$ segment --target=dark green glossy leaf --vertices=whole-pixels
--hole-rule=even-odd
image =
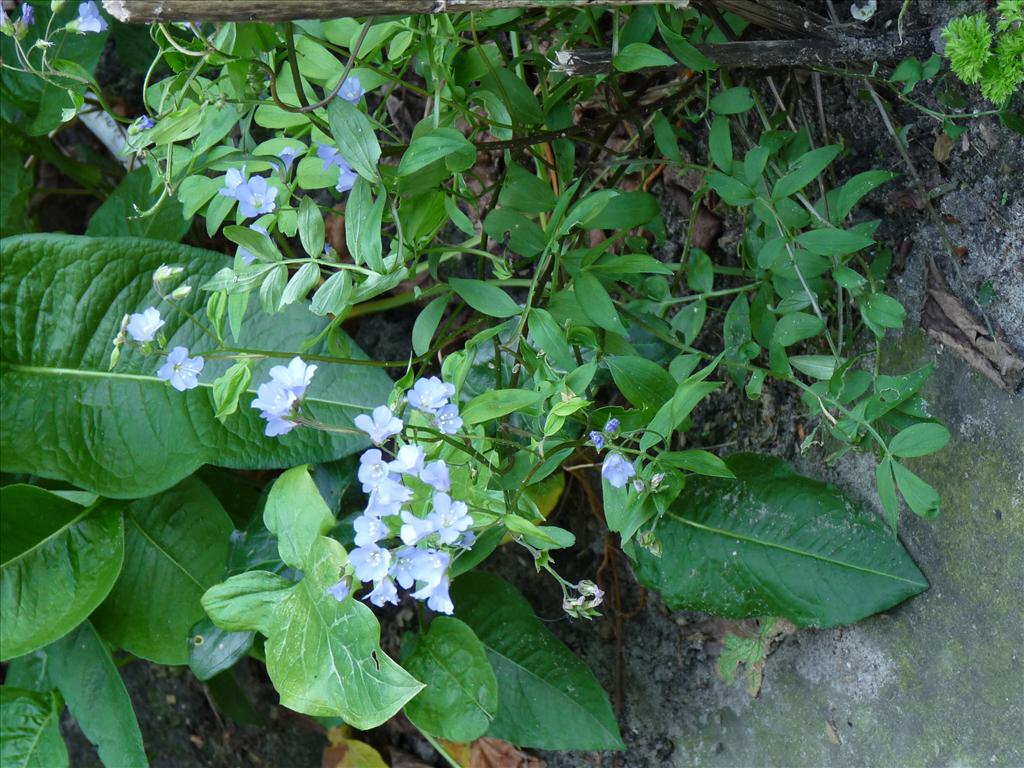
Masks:
[[[0,743],[2,747],[2,765],[6,768],[64,768],[69,765],[68,752],[59,730],[60,703],[56,693],[40,693],[4,686],[0,690]]]
[[[25,485],[11,485],[0,489],[0,614],[0,659],[6,660],[40,648],[65,635],[88,616],[108,595],[120,572],[124,555],[124,536],[121,505],[103,500],[84,506],[37,487]]]
[[[164,242],[121,238],[99,239],[54,235],[7,238],[0,245],[4,266],[0,287],[0,329],[3,366],[0,372],[4,394],[0,408],[3,469],[65,480],[110,497],[135,498],[167,489],[205,463],[248,469],[289,466],[302,461],[324,461],[342,457],[368,444],[357,436],[298,429],[278,439],[263,436],[264,423],[250,406],[254,387],[267,379],[267,370],[281,360],[265,360],[256,364],[250,390],[242,396],[237,413],[222,425],[216,418],[211,384],[229,363],[209,361],[197,389],[180,394],[155,376],[160,360],[126,349],[116,370],[108,372],[111,341],[118,333],[123,315],[161,304],[152,287],[152,272],[161,264],[180,265],[195,284],[212,276],[224,262],[223,255]],[[347,426],[358,411],[381,403],[392,385],[387,375],[374,368],[321,364],[304,402],[314,419]],[[303,341],[320,333],[327,322],[294,305],[282,316],[268,317],[253,311],[245,325],[247,336],[262,348],[296,354]],[[181,314],[164,311],[169,346],[183,345],[202,355],[210,341]],[[202,316],[205,299],[195,291],[181,303],[189,312]]]
[[[623,748],[616,721],[606,695],[588,668],[535,617],[529,604],[517,590],[499,577],[482,573],[471,573],[460,577],[453,585],[452,595],[458,617],[470,627],[483,644],[498,682],[498,712],[488,732],[489,736],[507,740],[524,747],[564,750],[603,750]]]
[[[230,668],[247,654],[253,643],[254,633],[250,631],[234,632],[224,630],[218,627],[208,618],[204,618],[192,628],[189,638],[189,667],[199,680],[205,681]]]
[[[498,287],[480,280],[457,278],[450,278],[449,283],[455,292],[475,310],[491,317],[504,318],[519,314],[523,309],[504,291]]]
[[[106,639],[136,655],[163,664],[186,664],[189,660],[188,638],[191,627],[204,616],[199,598],[224,572],[232,523],[214,494],[199,479],[189,478],[168,491],[132,502],[125,510],[125,563],[114,589],[94,614],[93,622]]]
[[[427,634],[419,639],[411,656],[404,660],[404,667],[417,678],[426,683],[426,687],[406,705],[405,711],[411,722],[423,731],[452,741],[469,742],[485,734],[495,716],[498,705],[498,684],[481,642],[467,625],[454,617],[438,616],[432,620]]]
[[[48,672],[53,683],[60,691],[71,713],[87,738],[97,747],[100,758],[105,766],[122,766],[129,768],[148,765],[141,734],[129,696],[108,648],[90,623],[86,620],[73,632],[47,648]]]
[[[828,627],[849,624],[899,603],[929,587],[926,579],[880,518],[855,506],[838,489],[796,474],[781,460],[741,453],[726,460],[737,480],[689,477],[685,491],[664,516],[656,531],[664,552],[659,558],[635,547],[632,552],[638,577],[644,585],[658,590],[670,608],[704,611],[729,618],[780,615],[800,626]]]

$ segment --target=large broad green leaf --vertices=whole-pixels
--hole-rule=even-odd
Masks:
[[[46,649],[49,677],[62,694],[69,709],[84,733],[97,748],[103,765],[130,768],[148,765],[141,734],[129,696],[108,648],[89,622],[85,621],[74,631]]]
[[[467,625],[455,618],[440,616],[432,620],[427,634],[419,638],[411,655],[404,662],[405,669],[426,683],[426,688],[406,705],[406,715],[419,729],[451,741],[468,742],[484,735],[495,716],[498,704],[498,683],[481,642]]]
[[[347,557],[340,543],[326,536],[336,522],[304,466],[285,471],[272,487],[263,515],[268,529],[277,536],[281,559],[304,574],[297,583],[267,571],[247,571],[209,589],[202,598],[203,607],[218,626],[229,631],[255,630],[266,636],[265,652],[268,673],[280,695],[282,705],[313,716],[340,717],[355,728],[366,730],[388,720],[424,686],[399,666],[379,647],[380,627],[371,609],[350,595],[340,602],[325,591],[338,581]]]
[[[5,121],[0,124],[0,238],[34,229],[28,213],[28,204],[34,189],[33,179],[34,173],[30,167],[25,167],[25,156],[18,145],[13,139],[13,134],[17,129]]]
[[[95,212],[89,222],[86,232],[89,236],[129,236],[179,242],[189,228],[191,221],[183,216],[182,205],[175,197],[168,195],[162,198],[160,192],[151,191],[152,176],[148,168],[139,168],[125,176],[111,195]],[[159,200],[159,207],[147,216],[140,218],[140,213],[151,209]]]
[[[603,750],[624,748],[607,696],[588,668],[535,617],[529,603],[515,588],[497,576],[473,572],[454,581],[452,596],[458,617],[471,628],[484,645],[498,681],[499,696],[497,713],[487,734],[525,747],[562,750]]]
[[[226,563],[232,522],[213,493],[199,479],[189,478],[173,488],[158,495],[137,500],[125,509],[125,562],[119,578],[111,593],[94,614],[93,621],[104,638],[138,656],[163,664],[188,664],[188,639],[192,626],[204,616],[199,600],[204,591],[222,576]]]
[[[640,582],[659,591],[669,608],[704,611],[725,617],[782,616],[800,626],[828,627],[849,624],[897,604],[929,587],[926,579],[880,518],[855,506],[839,489],[797,474],[782,460],[740,453],[726,460],[737,480],[696,476],[688,478],[686,489],[656,528],[663,552],[659,558],[636,547],[631,551]]]
[[[181,394],[154,376],[161,360],[127,348],[116,370],[108,371],[112,339],[117,335],[123,315],[156,305],[163,309],[169,346],[183,345],[200,354],[211,348],[211,341],[181,315],[160,304],[151,282],[152,272],[162,263],[182,266],[191,284],[200,285],[226,263],[222,254],[159,241],[124,238],[89,238],[58,235],[30,235],[0,240],[0,254],[4,267],[0,283],[0,380],[4,394],[0,406],[2,470],[62,479],[112,498],[137,498],[167,489],[205,463],[238,468],[273,468],[335,459],[365,447],[366,440],[347,434],[299,428],[280,438],[264,437],[264,423],[250,406],[256,387],[268,378],[267,369],[282,360],[265,360],[255,365],[250,390],[242,395],[238,411],[223,424],[216,419],[211,384],[231,361],[209,361],[198,388]],[[313,419],[348,426],[359,410],[384,403],[392,382],[377,368],[321,363],[304,402]],[[273,317],[254,312],[246,322],[245,336],[261,349],[295,352],[304,340],[317,335],[327,323],[297,304]],[[205,316],[202,292],[196,291],[181,303],[192,313]]]
[[[59,697],[54,693],[40,693],[4,686],[0,690],[0,765],[22,768],[61,768],[69,765],[68,751],[58,728],[60,710]]]
[[[84,506],[35,486],[13,485],[0,489],[0,614],[0,659],[4,660],[25,654],[50,643],[74,629],[108,595],[121,569],[124,552],[124,536],[120,504],[103,501]]]

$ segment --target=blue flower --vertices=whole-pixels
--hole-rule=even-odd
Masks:
[[[378,483],[374,490],[377,502],[386,505],[397,503],[401,504],[412,498],[413,492],[400,482],[392,477],[386,477]]]
[[[609,419],[606,423],[605,427],[605,431],[609,434],[615,434],[618,430],[620,426],[620,422],[618,418],[612,418]]]
[[[355,532],[354,543],[359,547],[365,547],[373,545],[388,536],[388,528],[379,518],[365,514],[356,518],[353,522],[353,528]]]
[[[21,15],[15,26],[16,30],[16,35],[20,36],[26,33],[28,27],[32,26],[35,22],[35,12],[33,6],[27,2],[23,2],[21,6]]]
[[[602,476],[612,486],[618,488],[624,487],[627,483],[636,473],[634,466],[619,453],[610,453],[606,458],[603,463],[601,471]]]
[[[126,330],[130,337],[137,342],[148,342],[153,340],[157,332],[165,323],[161,318],[160,313],[156,308],[150,307],[142,312],[130,315]]]
[[[77,19],[72,22],[70,26],[73,30],[82,33],[97,33],[105,31],[108,27],[106,20],[100,14],[95,2],[89,0],[88,2],[84,2],[79,5],[79,11]]]
[[[338,149],[326,144],[319,144],[316,152],[317,156],[322,162],[324,171],[328,170],[332,164],[340,164],[345,162]]]
[[[399,514],[402,502],[390,500],[386,501],[382,500],[375,490],[370,492],[367,506],[364,512],[365,514],[379,518]]]
[[[346,579],[342,579],[325,590],[325,594],[333,597],[339,602],[343,601],[350,593],[350,587],[348,582]]]
[[[261,410],[260,416],[268,421],[264,434],[269,437],[278,436],[289,433],[295,424],[286,417],[291,415],[295,403],[297,399],[295,393],[277,381],[270,381],[260,385],[257,390],[257,396],[252,403],[252,407]]]
[[[338,92],[338,96],[344,100],[354,104],[358,102],[365,93],[365,89],[361,85],[360,81],[357,76],[350,74],[342,84]]]
[[[375,583],[374,588],[366,597],[370,602],[376,606],[381,607],[386,604],[398,605],[397,591],[391,578],[385,577]]]
[[[137,119],[137,126],[139,131],[153,129],[158,122],[148,115],[144,115]]]
[[[188,349],[183,346],[177,346],[168,353],[167,360],[157,373],[159,379],[170,382],[172,387],[181,392],[196,388],[198,384],[198,377],[204,366],[204,359],[200,355],[190,359]]]
[[[246,183],[246,175],[244,164],[240,169],[231,168],[226,173],[224,179],[224,187],[218,190],[218,194],[237,199],[237,193],[239,188]]]
[[[435,529],[435,521],[429,517],[425,519],[419,518],[407,511],[402,511],[401,516],[403,523],[400,530],[400,536],[404,544],[408,546],[412,546],[418,543],[419,541],[433,533]]]
[[[296,398],[302,398],[307,387],[310,383],[317,369],[317,365],[308,365],[297,356],[291,360],[287,366],[275,366],[271,368],[269,373],[272,381],[277,382],[294,393]]]
[[[377,582],[386,577],[389,569],[392,554],[387,550],[375,545],[366,547],[359,547],[352,550],[348,555],[349,562],[353,566],[356,577],[362,582]]]
[[[601,432],[595,431],[590,431],[589,436],[590,440],[598,451],[603,450],[605,443],[605,437]]]
[[[278,189],[268,184],[266,179],[255,175],[234,190],[234,195],[239,204],[239,210],[245,219],[259,215],[273,212],[276,208],[275,199],[278,193]]]
[[[348,192],[354,185],[357,179],[357,175],[343,159],[339,166],[339,180],[335,188],[340,193]]]
[[[390,475],[389,464],[384,458],[380,450],[376,449],[369,449],[360,456],[360,466],[357,473],[357,477],[362,484],[362,489],[366,494],[377,488]]]
[[[452,544],[459,538],[460,534],[472,525],[472,519],[464,502],[454,501],[445,493],[436,493],[433,498],[433,511],[425,518],[432,523],[433,530],[439,534],[439,539],[442,544]]]
[[[435,414],[434,419],[434,424],[441,432],[451,435],[457,433],[459,429],[463,426],[463,420],[459,414],[457,406],[453,404],[448,404],[439,408]]]
[[[418,475],[423,468],[424,456],[424,451],[420,446],[410,444],[401,447],[398,452],[394,461],[389,464],[389,469],[393,472],[403,474]]]
[[[392,436],[399,434],[403,427],[402,421],[394,416],[393,412],[384,404],[375,408],[372,413],[372,417],[365,414],[361,414],[355,417],[354,422],[355,426],[368,434],[373,443],[379,445]]]
[[[450,615],[454,612],[454,605],[450,597],[449,590],[449,578],[443,577],[440,581],[431,591],[427,599],[427,607],[434,611]]]
[[[444,382],[435,375],[425,379],[421,378],[415,382],[413,388],[407,391],[407,399],[413,407],[425,413],[434,414],[443,406],[447,404],[449,399],[455,392],[455,388],[452,384]]]
[[[421,470],[419,476],[420,480],[440,492],[448,492],[450,489],[450,477],[449,470],[446,464],[443,460],[438,460],[429,463]]]
[[[282,160],[285,166],[285,173],[289,172],[294,161],[298,156],[306,151],[305,144],[298,148],[290,145],[283,148],[277,155],[278,158]]]
[[[237,256],[240,257],[244,264],[248,265],[252,263],[256,260],[257,256],[246,248],[239,246],[237,250]],[[267,229],[257,224],[250,224],[249,228],[254,231],[258,232],[269,240],[270,238]]]
[[[420,562],[429,555],[424,551],[411,546],[407,546],[397,550],[394,554],[394,562],[390,570],[390,574],[402,588],[407,589],[411,588],[415,582],[415,575],[420,566]]]

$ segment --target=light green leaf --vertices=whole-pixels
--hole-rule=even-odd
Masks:
[[[812,253],[825,256],[843,256],[854,253],[873,244],[873,239],[857,232],[838,229],[816,229],[801,233],[795,240],[800,246]]]
[[[574,291],[581,308],[588,319],[598,327],[623,336],[627,336],[628,332],[623,325],[614,304],[602,282],[592,272],[580,271],[573,282]]]
[[[697,474],[731,479],[736,476],[723,460],[708,451],[694,449],[684,451],[666,452],[659,455],[657,461],[679,469],[683,469]]]
[[[892,467],[898,489],[913,512],[919,516],[927,518],[935,518],[940,512],[940,499],[936,490],[930,485],[900,463],[893,461]]]
[[[822,380],[830,380],[835,371],[837,363],[842,364],[843,360],[829,355],[801,355],[788,357],[790,364],[799,371],[815,379]]]
[[[496,714],[498,705],[498,683],[481,642],[467,625],[454,617],[438,616],[432,620],[427,634],[419,639],[410,657],[404,661],[405,668],[416,677],[426,683],[426,687],[405,706],[406,715],[416,727],[435,736],[457,742],[469,742],[484,735]]]
[[[429,349],[435,333],[450,299],[448,295],[435,297],[418,315],[412,330],[412,345],[414,353],[419,356],[425,354]]]
[[[213,382],[213,394],[216,418],[223,423],[231,415],[237,411],[240,396],[245,392],[251,382],[252,376],[251,368],[248,361],[243,361],[233,365],[220,377]]]
[[[906,458],[924,456],[941,450],[950,440],[949,430],[943,425],[936,423],[921,423],[907,427],[894,436],[889,443],[889,451],[894,455],[901,458]]]
[[[725,174],[731,173],[733,157],[733,153],[729,119],[722,115],[716,115],[712,122],[708,138],[710,155],[715,165]]]
[[[710,109],[720,115],[731,115],[746,112],[755,105],[749,89],[745,87],[733,87],[720,92],[713,97],[708,105]]]
[[[481,313],[491,317],[504,318],[520,314],[523,309],[504,291],[498,287],[480,280],[457,278],[452,277],[448,281],[454,291],[474,309]]]
[[[108,648],[89,621],[84,621],[77,629],[46,649],[49,678],[59,690],[76,722],[86,736],[97,748],[104,765],[131,768],[148,765],[141,734],[130,698]]]
[[[164,493],[132,502],[125,510],[125,561],[119,579],[107,598],[93,615],[93,622],[102,636],[115,645],[157,663],[182,665],[188,663],[188,638],[192,626],[204,616],[199,598],[224,572],[232,523],[218,500],[201,481],[192,476]]]
[[[415,137],[402,157],[398,167],[398,176],[403,177],[412,175],[441,159],[446,159],[449,170],[456,171],[465,170],[473,165],[476,155],[476,148],[463,134],[453,128],[438,128]]]
[[[199,282],[212,276],[223,261],[223,255],[169,243],[125,238],[98,239],[55,235],[9,237],[0,243],[4,269],[0,281],[0,379],[4,393],[0,406],[2,471],[27,472],[63,480],[110,497],[135,498],[167,489],[205,463],[249,469],[290,466],[302,461],[328,461],[359,450],[368,443],[357,436],[298,429],[278,439],[263,436],[265,424],[251,406],[252,390],[242,396],[237,413],[224,426],[216,420],[211,384],[230,364],[226,361],[208,361],[197,389],[180,394],[155,376],[160,360],[126,348],[116,369],[108,372],[111,339],[117,335],[123,315],[161,304],[152,286],[152,272],[162,263],[178,265]],[[334,424],[351,425],[354,415],[383,401],[392,387],[387,375],[374,368],[321,364],[303,404],[313,418]],[[270,350],[295,355],[304,340],[317,336],[326,324],[298,305],[277,318],[251,312],[244,327],[255,345]],[[182,345],[201,355],[209,348],[209,340],[180,313],[165,313],[168,346]],[[201,317],[205,298],[196,291],[180,303],[186,310]],[[267,370],[281,360],[267,360],[254,364],[253,386],[267,379]],[[320,343],[311,352],[326,350]]]
[[[773,334],[773,341],[785,347],[796,343],[802,340],[814,337],[824,330],[824,325],[818,317],[807,313],[799,312],[792,312],[781,317],[776,324]]]
[[[302,200],[299,207],[297,220],[299,237],[302,245],[308,256],[312,258],[320,258],[323,254],[325,239],[325,228],[323,216],[318,206],[311,196],[306,195]]]
[[[841,150],[840,145],[829,145],[808,152],[800,156],[790,167],[787,173],[777,181],[772,190],[771,197],[772,201],[778,201],[799,191],[817,177],[835,158]]]
[[[0,742],[2,746],[3,768],[66,768],[69,764],[69,756],[59,729],[60,710],[59,697],[54,693],[40,693],[4,686],[0,690]]]
[[[369,118],[354,105],[344,99],[336,98],[331,101],[327,109],[331,133],[341,154],[357,174],[373,184],[380,180],[377,165],[381,155],[381,149]]]
[[[498,712],[488,732],[489,736],[510,741],[522,747],[562,750],[604,750],[624,748],[607,696],[586,666],[535,617],[529,604],[515,588],[497,576],[472,572],[455,581],[452,591],[457,616],[471,628],[483,644],[498,682]]]
[[[658,408],[675,394],[677,386],[675,381],[666,369],[651,361],[635,356],[608,356],[606,360],[610,372],[617,387],[631,404],[639,408]]]
[[[144,217],[140,217],[141,213],[152,208],[160,198],[160,192],[150,192],[152,176],[148,168],[139,168],[126,175],[111,194],[91,217],[85,234],[89,236],[106,236],[139,237],[178,242],[189,229],[191,216],[185,217],[181,203],[173,196],[167,194],[155,211]],[[205,181],[212,182],[214,191],[218,185],[217,181],[203,177]],[[186,192],[184,183],[181,189],[182,200]]]
[[[42,647],[65,635],[88,616],[108,595],[120,572],[124,555],[124,534],[120,504],[100,500],[84,506],[37,487],[25,485],[11,485],[0,489],[0,614],[0,659],[5,660],[25,654]]]
[[[351,279],[348,270],[340,270],[331,275],[317,290],[311,299],[310,311],[316,315],[323,316],[330,314],[339,315],[346,311],[351,304],[350,300],[352,291]]]
[[[464,406],[461,415],[465,424],[469,426],[499,418],[514,412],[530,408],[540,402],[543,397],[542,393],[520,389],[502,389],[498,390],[489,390],[475,397]]]
[[[251,571],[232,577],[206,591],[201,603],[217,625],[231,631],[256,630],[264,634],[267,671],[281,697],[281,705],[312,716],[339,717],[353,727],[366,731],[390,718],[424,686],[390,659],[379,645],[380,626],[370,608],[351,595],[339,602],[325,591],[338,581],[347,557],[339,542],[326,536],[335,521],[304,466],[286,471],[273,485],[263,517],[268,528],[278,539],[282,559],[302,572],[301,580],[293,583],[266,571]]]
[[[375,199],[371,185],[360,177],[355,183],[350,191],[345,215],[346,242],[351,253],[357,264],[365,264],[378,273],[385,271],[381,230],[384,209],[387,195],[382,191]]]
[[[305,298],[309,292],[320,280],[320,266],[312,261],[303,264],[295,274],[288,280],[279,302],[278,310]]]
[[[657,590],[670,608],[704,611],[729,618],[780,615],[800,626],[828,627],[849,624],[888,608],[928,588],[927,581],[880,518],[855,506],[838,489],[796,474],[781,460],[741,453],[726,460],[737,480],[689,477],[685,491],[665,514],[656,531],[663,550],[660,558],[637,548],[631,552],[640,582]]]
[[[627,45],[616,55],[613,62],[616,69],[623,72],[631,72],[646,68],[663,67],[673,67],[676,63],[674,59],[662,51],[646,43],[635,42]]]

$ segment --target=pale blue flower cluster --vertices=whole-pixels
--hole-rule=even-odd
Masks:
[[[78,17],[72,21],[68,27],[81,34],[86,33],[99,33],[107,30],[108,26],[107,22],[101,15],[95,2],[89,0],[88,2],[84,2],[79,5]]]
[[[276,207],[275,201],[278,191],[276,187],[269,185],[267,179],[259,176],[246,177],[244,165],[241,170],[232,168],[228,170],[225,176],[225,185],[217,192],[221,195],[235,199],[238,203],[239,211],[245,219],[273,212]]]
[[[624,487],[630,479],[636,475],[636,470],[634,465],[623,457],[621,453],[612,451],[604,460],[601,471],[602,476],[612,486],[618,488]],[[588,436],[591,442],[599,452],[604,449],[606,442],[606,435],[615,435],[621,425],[617,418],[610,418],[606,423],[603,431],[591,431]]]
[[[292,418],[305,393],[317,369],[317,365],[308,365],[297,355],[285,366],[275,366],[270,369],[270,381],[260,384],[257,390],[257,396],[252,403],[252,407],[260,410],[260,416],[267,421],[265,436],[274,437],[289,433],[296,425]]]
[[[425,601],[430,610],[450,614],[455,610],[449,594],[449,569],[454,551],[471,547],[475,538],[471,530],[473,519],[465,502],[450,498],[451,480],[448,464],[440,459],[429,461],[422,446],[410,442],[398,444],[390,459],[380,447],[368,449],[361,457],[357,476],[369,498],[365,511],[353,522],[355,547],[348,555],[355,580],[374,585],[365,599],[378,606],[398,603],[398,587],[409,591],[413,598]],[[462,425],[457,406],[448,400],[456,393],[454,387],[435,377],[418,380],[405,396],[411,406],[438,424],[442,421],[454,432]],[[355,419],[356,426],[366,432],[377,446],[402,433],[405,424],[387,406],[381,405],[370,415],[361,415]],[[344,599],[351,591],[346,578],[327,591],[338,600]],[[430,510],[423,518],[403,507],[417,503]],[[388,547],[387,541],[401,540]]]
[[[326,144],[319,144],[316,152],[317,156],[322,162],[324,171],[328,170],[333,164],[339,168],[339,180],[335,189],[340,193],[349,191],[355,183],[357,176],[339,150]]]
[[[338,92],[338,97],[351,103],[356,104],[366,92],[357,76],[350,74],[342,84]]]
[[[157,371],[157,377],[161,380],[169,382],[173,388],[181,392],[195,388],[199,385],[198,378],[203,369],[205,362],[202,356],[189,357],[189,349],[183,346],[176,346],[167,355],[165,362]],[[157,334],[165,324],[159,311],[152,306],[140,312],[129,315],[125,319],[122,333],[114,343],[119,345],[125,333],[133,341],[140,344],[148,344],[156,340]]]

